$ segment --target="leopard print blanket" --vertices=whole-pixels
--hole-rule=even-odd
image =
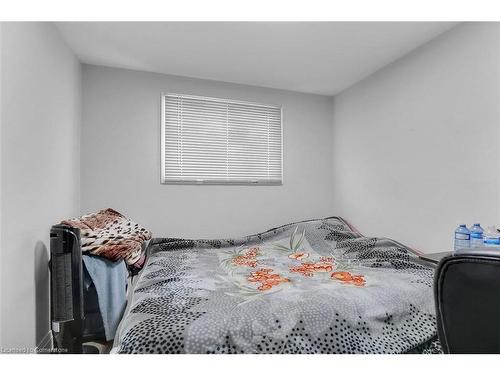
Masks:
[[[101,256],[113,261],[124,260],[128,265],[139,266],[143,263],[144,259],[143,252],[143,244],[152,237],[151,232],[134,222],[128,219],[120,213],[110,208],[92,214],[83,216],[79,218],[66,220],[61,223],[80,229],[82,252],[88,252],[94,255]]]

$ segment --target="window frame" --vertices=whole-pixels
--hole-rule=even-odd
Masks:
[[[161,103],[160,108],[160,168],[160,184],[165,185],[234,185],[239,186],[282,186],[284,183],[284,176],[283,161],[284,157],[283,136],[283,105],[273,105],[247,101],[236,100],[216,97],[212,97],[186,94],[180,94],[172,92],[161,92],[160,99]],[[165,137],[166,129],[166,116],[165,97],[170,95],[174,96],[176,95],[188,98],[216,100],[239,104],[246,104],[266,107],[279,108],[280,112],[280,181],[253,180],[241,181],[219,180],[167,180],[165,173],[166,141]]]

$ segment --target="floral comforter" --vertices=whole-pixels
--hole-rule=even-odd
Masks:
[[[340,217],[289,224],[260,234],[240,239],[214,240],[152,239],[146,264],[135,287],[129,311],[123,320],[116,339],[114,351],[120,353],[383,353],[438,352],[432,288],[434,268],[420,259],[411,249],[389,239],[364,237],[352,229]]]

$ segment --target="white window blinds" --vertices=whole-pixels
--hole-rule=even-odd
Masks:
[[[282,184],[282,134],[281,107],[214,98],[201,97],[172,94],[163,94],[162,102],[162,183],[269,184]]]

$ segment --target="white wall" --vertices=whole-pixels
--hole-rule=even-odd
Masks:
[[[500,68],[500,31],[498,23],[472,23],[460,25],[340,94],[334,98],[333,125],[334,200],[335,212],[351,221],[365,234],[389,236],[427,252],[451,250],[454,229],[458,224],[479,221],[483,224],[499,224],[500,162],[499,152]]]
[[[79,63],[64,43],[53,25],[46,23],[2,23],[1,88],[1,205],[2,209],[0,258],[1,276],[1,348],[32,348],[39,343],[49,331],[48,254],[50,226],[64,218],[79,215],[79,151],[81,104],[81,68]]]
[[[82,178],[82,211],[89,212],[106,207],[113,207],[149,228],[158,236],[171,236],[213,238],[247,235],[295,220],[332,215],[332,126],[332,98],[263,88],[96,66],[84,65],[83,70]],[[284,147],[284,186],[240,186],[160,185],[160,92],[170,92],[228,98],[283,105]]]

